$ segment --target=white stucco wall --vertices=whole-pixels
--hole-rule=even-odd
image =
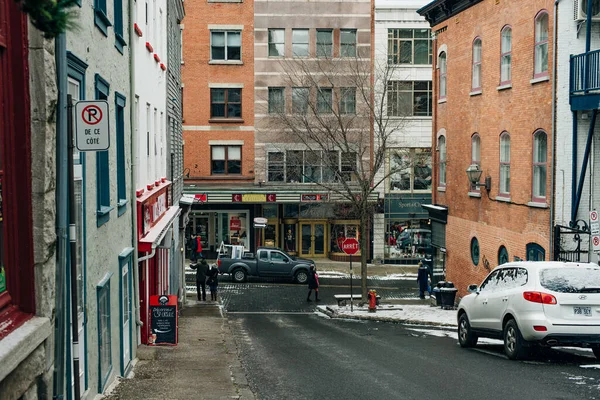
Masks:
[[[166,0],[144,0],[134,2],[133,22],[137,23],[142,32],[142,37],[135,35],[131,47],[134,52],[135,76],[135,100],[132,104],[132,112],[136,113],[137,161],[137,172],[136,189],[145,189],[147,184],[151,184],[163,177],[167,177],[167,112],[166,107],[167,85],[167,71],[161,69],[160,64],[167,66],[167,5]],[[147,41],[152,46],[153,52],[149,51],[146,46]],[[159,56],[160,62],[155,61],[154,54]],[[146,17],[146,8],[148,13]]]

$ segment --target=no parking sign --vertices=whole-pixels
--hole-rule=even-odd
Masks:
[[[594,210],[590,212],[590,225],[591,239],[594,253],[600,253],[600,224],[598,212]]]
[[[94,101],[78,101],[75,106],[76,132],[76,146],[79,151],[98,151],[107,150],[110,146],[109,123],[109,109],[108,102],[100,100]]]

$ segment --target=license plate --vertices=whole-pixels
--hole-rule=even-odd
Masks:
[[[592,316],[592,312],[591,307],[574,307],[574,315],[581,316],[591,317]]]

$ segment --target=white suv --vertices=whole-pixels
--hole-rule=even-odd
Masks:
[[[591,347],[596,357],[600,359],[600,267],[593,263],[541,262],[514,262],[504,264],[496,268],[488,275],[480,286],[470,285],[468,289],[471,293],[461,299],[457,312],[459,344],[463,347],[475,346],[479,336],[503,339],[505,353],[511,359],[526,358],[532,345],[554,346]]]

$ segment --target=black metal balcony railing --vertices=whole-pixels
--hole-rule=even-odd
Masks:
[[[576,55],[572,55],[570,58],[570,95],[584,95],[592,93],[597,95],[600,90],[600,49]]]

